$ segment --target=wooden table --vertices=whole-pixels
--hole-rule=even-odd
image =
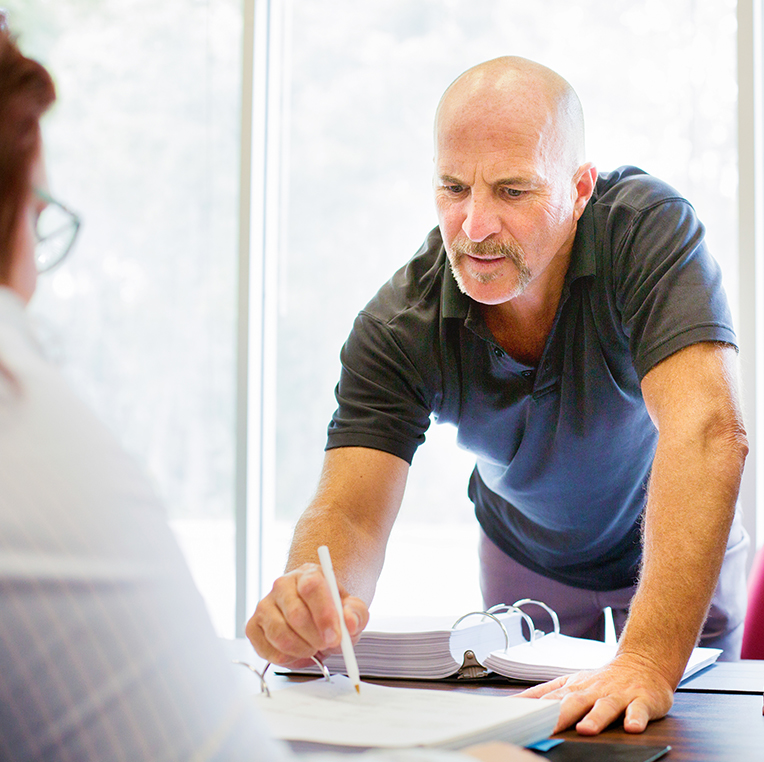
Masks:
[[[621,724],[615,724],[597,737],[582,737],[572,729],[555,736],[571,742],[581,741],[638,744],[649,746],[669,745],[673,748],[665,758],[667,762],[764,762],[764,748],[763,683],[758,682],[759,675],[764,676],[764,662],[733,663],[720,664],[725,680],[721,682],[708,679],[698,680],[698,689],[677,691],[672,709],[665,718],[651,723],[643,734],[626,734]],[[472,684],[393,681],[395,685],[469,691],[485,694],[507,695],[522,690],[515,685],[470,683]],[[758,692],[735,692],[736,684],[749,691],[754,682],[761,686]],[[744,679],[734,680],[736,674],[743,678],[755,674],[754,681]]]
[[[621,726],[613,726],[598,736],[585,739],[596,742],[613,742],[650,745],[669,745],[673,748],[666,758],[667,762],[764,762],[764,717],[762,713],[762,696],[748,694],[698,693],[676,693],[674,706],[666,718],[651,723],[643,734],[635,735],[625,733]],[[557,736],[573,742],[585,740],[574,731],[567,731]]]
[[[570,742],[621,743],[651,746],[672,746],[671,750],[665,758],[667,762],[764,762],[764,718],[763,713],[764,661],[719,664],[717,673],[709,672],[677,691],[672,709],[665,718],[652,722],[643,734],[627,734],[620,723],[615,723],[600,735],[593,737],[580,736],[572,729],[555,736]],[[522,691],[518,685],[492,681],[468,683],[445,682],[370,680],[382,684],[402,687],[465,691],[491,695],[510,695]]]
[[[763,714],[764,661],[721,662],[684,683],[676,693],[673,707],[667,717],[650,724],[644,733],[636,736],[625,733],[621,726],[613,726],[591,741],[629,743],[642,743],[648,745],[670,745],[673,749],[667,757],[668,762],[754,762],[764,762],[764,718]],[[567,731],[559,736],[574,741],[582,739],[573,731]]]

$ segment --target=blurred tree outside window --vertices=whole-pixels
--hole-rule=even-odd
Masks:
[[[55,78],[59,99],[43,124],[51,192],[83,217],[82,233],[66,264],[41,278],[31,306],[48,351],[71,378],[73,384],[151,474],[168,507],[168,513],[220,634],[234,635],[234,453],[236,296],[242,19],[239,0],[5,0],[9,21],[24,51],[45,63]]]
[[[266,507],[270,535],[280,541],[266,544],[265,590],[282,568],[292,525],[313,494],[321,465],[326,427],[334,408],[333,390],[339,375],[338,353],[356,314],[390,276],[412,256],[436,222],[431,190],[433,115],[441,94],[453,79],[470,66],[500,55],[522,55],[550,66],[571,82],[582,100],[587,121],[588,156],[602,172],[631,163],[668,181],[693,202],[707,227],[711,250],[723,265],[727,294],[736,305],[736,2],[729,0],[579,0],[573,4],[562,0],[366,0],[291,0],[286,64],[290,96],[284,180],[287,200],[282,237],[279,284],[275,506]],[[466,487],[474,459],[456,448],[454,430],[433,425],[413,462],[403,507],[394,528],[372,611],[376,613],[459,613],[479,606],[476,547],[477,527]]]
[[[533,0],[268,0],[286,14],[285,58],[268,62],[279,68],[286,87],[277,310],[276,398],[265,402],[275,408],[273,500],[262,507],[264,592],[283,568],[291,527],[315,491],[339,369],[338,354],[356,313],[419,246],[436,221],[431,195],[432,117],[443,89],[467,67],[505,53],[530,57],[562,73],[579,93],[586,113],[589,157],[602,172],[632,163],[667,180],[692,201],[708,229],[709,245],[723,267],[727,291],[736,310],[736,6],[734,0]],[[9,18],[24,50],[47,64],[56,78],[60,100],[44,126],[52,191],[85,219],[81,237],[69,262],[42,280],[32,306],[46,345],[76,386],[154,477],[220,634],[233,635],[234,587],[235,350],[242,15],[241,0],[6,0]],[[456,448],[453,430],[433,425],[414,463],[373,609],[377,613],[462,613],[479,605],[475,518],[465,492],[473,458]]]

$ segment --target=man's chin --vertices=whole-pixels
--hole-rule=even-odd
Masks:
[[[496,305],[508,302],[522,294],[524,290],[517,282],[507,283],[505,278],[494,278],[490,280],[468,277],[464,277],[460,274],[455,276],[457,284],[461,292],[476,302],[487,305]]]

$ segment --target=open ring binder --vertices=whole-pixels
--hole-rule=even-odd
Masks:
[[[552,620],[553,632],[546,634],[540,630],[534,630],[530,616],[527,620],[531,635],[528,640],[504,649],[491,652],[484,660],[484,666],[489,670],[515,680],[533,683],[543,682],[580,671],[602,668],[614,658],[617,652],[617,645],[588,639],[568,636],[561,634],[558,614],[550,607],[541,601],[527,598],[515,602],[512,606],[494,606],[488,610],[493,613],[505,609],[520,610],[522,606],[535,605],[547,611]],[[721,653],[720,649],[696,648],[691,655],[682,679],[686,679],[697,671],[713,663]]]
[[[520,622],[525,620],[533,624],[529,616],[520,610],[512,609],[500,612],[480,611],[469,612],[456,619],[420,617],[372,621],[354,648],[362,677],[434,680],[444,679],[471,680],[490,676],[482,660],[492,651],[505,649],[524,640],[521,633]],[[332,674],[345,672],[344,662],[340,654],[325,656],[324,662]],[[318,674],[315,666],[297,670],[301,673]]]
[[[617,645],[562,634],[558,614],[542,601],[525,598],[510,604],[501,604],[484,611],[469,612],[455,620],[439,620],[437,624],[424,617],[372,622],[354,648],[362,677],[421,680],[472,680],[498,676],[529,683],[542,682],[583,670],[603,667],[615,657]],[[714,662],[721,652],[717,649],[696,648],[691,657],[683,679]],[[523,609],[534,605],[544,609],[551,617],[552,631],[548,634],[537,628],[532,617]],[[325,656],[324,663],[331,674],[346,674],[342,655]],[[299,670],[304,673],[319,674],[318,667]],[[529,629],[528,639],[523,636],[523,623]]]
[[[489,676],[489,670],[482,665],[476,656],[473,650],[469,649],[464,652],[463,661],[456,674],[457,679],[462,680],[471,680]],[[474,616],[488,617],[499,625],[504,636],[505,650],[509,647],[510,637],[504,624],[496,614],[490,611],[474,611],[461,616],[453,624],[451,628],[452,631],[457,629],[458,625],[468,618]]]
[[[538,632],[543,636],[543,632],[537,630],[531,617],[525,612],[523,612],[517,604],[507,605],[509,604],[498,604],[481,613],[487,616],[492,616],[498,613],[505,612],[515,612],[520,615],[528,626],[529,634],[529,639],[532,645]],[[509,646],[508,642],[505,646],[505,651]]]

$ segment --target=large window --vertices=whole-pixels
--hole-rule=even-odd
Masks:
[[[53,193],[82,215],[84,224],[74,252],[64,266],[41,278],[32,306],[47,347],[81,392],[153,476],[220,633],[233,634],[234,586],[234,481],[235,351],[242,14],[238,0],[61,0],[8,0],[9,19],[23,49],[46,63],[55,77],[59,100],[44,124],[48,171]]]
[[[51,188],[86,220],[75,254],[65,266],[41,281],[33,306],[46,344],[79,389],[151,473],[168,504],[168,512],[221,635],[239,631],[256,598],[282,570],[291,529],[315,489],[339,370],[338,353],[356,313],[387,278],[413,254],[436,221],[430,192],[433,114],[442,91],[463,69],[494,56],[517,53],[547,64],[567,78],[581,95],[587,118],[589,156],[603,172],[629,162],[660,176],[690,198],[707,226],[710,246],[723,266],[726,288],[736,313],[738,288],[736,2],[725,0],[395,0],[5,0],[23,49],[46,62],[56,77],[60,98],[45,127]],[[414,460],[405,502],[393,533],[374,611],[458,613],[478,606],[476,525],[465,490],[473,459],[456,448],[452,430],[434,425]]]
[[[282,155],[283,222],[279,250],[275,402],[275,500],[265,507],[269,534],[280,541],[266,544],[265,588],[282,567],[292,523],[312,496],[321,463],[326,427],[334,406],[333,391],[339,372],[338,353],[355,315],[382,283],[413,254],[436,221],[431,196],[433,114],[441,93],[454,77],[475,63],[507,53],[526,56],[555,68],[573,84],[583,102],[587,120],[589,158],[604,172],[628,162],[664,178],[691,199],[708,228],[709,245],[724,267],[726,288],[734,306],[737,292],[736,241],[736,3],[713,0],[637,1],[481,0],[477,3],[439,0],[295,1],[278,5],[286,15],[282,86],[286,90]],[[473,460],[455,447],[453,431],[434,425],[413,463],[403,508],[393,534],[373,610],[379,613],[427,608],[437,613],[472,610],[480,603],[476,569],[476,523],[465,491]]]

